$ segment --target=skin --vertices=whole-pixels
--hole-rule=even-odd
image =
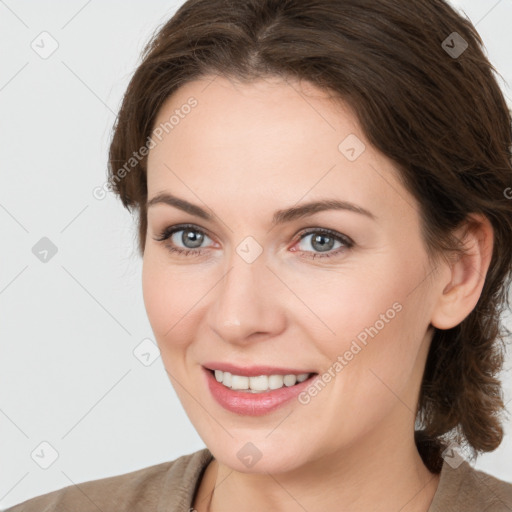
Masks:
[[[480,295],[491,256],[493,236],[489,221],[475,215],[467,238],[468,255],[450,262],[430,263],[421,235],[417,201],[397,181],[394,163],[370,145],[349,108],[312,85],[269,78],[246,84],[211,75],[184,85],[167,100],[158,113],[155,126],[165,121],[193,95],[199,103],[151,150],[148,159],[148,199],[165,191],[212,212],[214,220],[205,220],[170,205],[156,204],[148,208],[148,228],[143,261],[143,291],[146,310],[167,372],[189,418],[214,457],[203,476],[193,505],[197,511],[325,511],[427,511],[437,488],[439,476],[431,474],[423,464],[414,444],[414,413],[433,326],[444,329],[457,325],[473,310]],[[215,401],[205,385],[200,365],[209,361],[285,366],[325,373],[350,347],[357,335],[376,322],[396,302],[403,307],[306,406],[295,400],[264,416],[251,417],[228,412]],[[272,228],[271,221],[274,211],[323,198],[346,200],[370,211],[375,219],[347,210],[325,210]],[[155,240],[165,228],[188,222],[205,234],[201,254],[185,256],[168,251],[171,245],[186,249],[180,231],[167,241]],[[305,228],[332,229],[355,242],[351,249],[338,242],[327,252],[338,253],[326,259],[311,235],[298,240]],[[355,134],[367,147],[355,161],[350,161],[337,147],[350,134]],[[264,251],[250,264],[236,252],[238,244],[251,235]],[[236,455],[247,442],[253,443],[263,456],[253,467],[247,468]]]

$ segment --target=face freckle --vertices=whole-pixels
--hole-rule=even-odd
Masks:
[[[151,149],[148,160],[148,199],[148,226],[143,265],[143,292],[147,313],[171,381],[195,428],[219,460],[240,467],[227,429],[240,445],[251,440],[263,454],[261,470],[285,470],[393,428],[401,422],[409,425],[431,332],[427,330],[433,298],[428,277],[430,269],[421,235],[416,201],[399,183],[393,163],[371,146],[348,107],[310,84],[291,84],[276,79],[240,84],[219,76],[205,89],[206,79],[187,83],[165,102],[154,124],[158,127],[193,96],[198,104]],[[286,402],[268,413],[253,416],[236,413],[219,404],[209,389],[204,365],[213,361],[237,365],[288,368],[316,372],[323,384],[317,390]],[[170,247],[192,251],[200,231],[206,234],[199,254],[175,252]],[[166,240],[156,240],[166,229],[188,225],[188,233],[177,230]],[[290,212],[308,203],[316,203],[316,211]],[[347,237],[354,244],[339,251]],[[330,200],[331,207],[317,205]]]

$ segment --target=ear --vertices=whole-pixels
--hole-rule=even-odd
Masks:
[[[487,217],[479,214],[471,214],[464,225],[454,233],[463,243],[466,253],[453,261],[449,266],[449,272],[439,274],[446,277],[439,283],[440,289],[432,314],[431,323],[434,327],[441,329],[449,329],[461,323],[471,312],[475,307],[478,301],[485,282],[486,275],[492,256],[494,237],[493,228]]]

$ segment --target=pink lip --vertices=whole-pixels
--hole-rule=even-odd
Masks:
[[[217,381],[212,371],[203,367],[207,385],[214,399],[224,408],[236,414],[248,416],[260,416],[271,412],[288,402],[306,389],[317,375],[316,373],[302,382],[290,387],[285,386],[279,389],[261,393],[254,393],[239,391],[233,391]],[[273,367],[272,372],[264,371],[260,371],[262,367],[257,367],[259,370],[250,377],[265,374],[310,373],[308,372],[285,371],[277,372]],[[243,373],[232,372],[238,375],[243,375]],[[252,372],[256,367],[250,367]]]
[[[229,363],[215,362],[209,362],[203,364],[204,367],[211,370],[217,370],[226,371],[233,374],[243,376],[275,375],[281,375],[294,374],[296,375],[306,373],[314,373],[314,370],[309,370],[289,368],[266,366],[253,366],[241,367]]]

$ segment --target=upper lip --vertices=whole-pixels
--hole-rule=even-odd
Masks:
[[[209,370],[220,370],[224,372],[228,372],[235,375],[245,376],[252,377],[250,376],[271,375],[283,375],[294,374],[296,375],[308,373],[316,373],[309,370],[262,365],[244,366],[239,366],[231,363],[223,362],[209,362],[202,365]]]

